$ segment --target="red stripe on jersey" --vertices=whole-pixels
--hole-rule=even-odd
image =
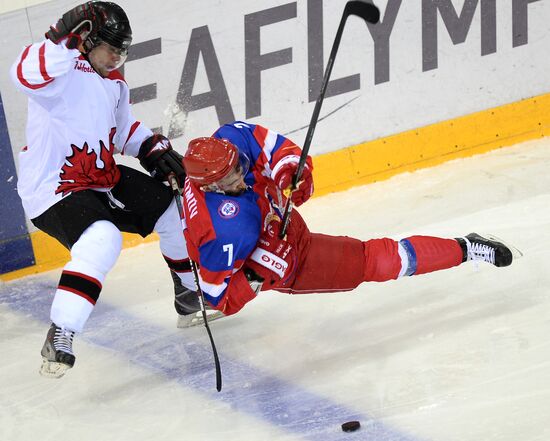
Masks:
[[[280,150],[284,150],[288,152],[289,150],[294,149],[300,149],[295,143],[287,138],[285,138],[280,147]],[[292,154],[296,153],[293,150]]]
[[[290,139],[285,139],[277,151],[273,154],[271,163],[273,168],[277,162],[283,158],[287,156],[292,155],[301,156],[301,149],[294,143]]]
[[[242,260],[236,260],[233,264],[233,268],[223,271],[211,271],[202,265],[200,268],[200,273],[202,280],[208,283],[215,285],[220,285],[224,283],[225,279],[233,274],[234,268],[237,269],[242,267],[245,261],[241,259]]]
[[[126,82],[124,77],[120,71],[118,70],[114,70],[108,73],[110,74],[107,77],[107,79],[112,80],[120,80]]]
[[[95,305],[96,301],[84,293],[70,287],[58,285],[58,289],[70,292],[79,296],[83,298],[89,302],[93,305]]]
[[[43,83],[35,84],[31,84],[24,78],[23,73],[23,63],[28,55],[31,46],[30,45],[26,47],[21,56],[20,62],[18,63],[17,70],[17,76],[20,82],[26,87],[34,90],[39,89],[46,86],[54,80],[54,78],[51,78]],[[42,72],[42,61],[40,61],[41,71],[43,77],[45,76]],[[45,71],[45,63],[44,65],[44,73]]]
[[[220,271],[211,271],[201,265],[200,269],[200,273],[202,280],[210,284],[217,285],[221,285],[224,281],[228,277],[232,274],[232,270]]]
[[[124,149],[129,140],[136,130],[141,123],[139,122],[141,121],[136,121],[131,127],[127,138],[124,144],[124,146],[122,150],[122,154],[124,154]]]
[[[39,62],[40,72],[44,80],[49,82],[53,80],[53,78],[48,75],[46,70],[45,49],[45,42],[39,49]]]
[[[191,239],[191,243],[197,248],[210,241],[216,239],[216,233],[212,223],[205,199],[205,194],[187,179],[184,184],[183,201],[184,215],[187,226],[186,231]],[[196,256],[190,255],[191,258],[196,261]]]
[[[253,134],[256,140],[262,149],[265,145],[265,141],[269,130],[259,125],[256,125],[255,130],[254,128]]]
[[[71,275],[76,276],[89,281],[95,284],[101,289],[102,289],[102,285],[100,281],[92,277],[82,273],[64,270],[63,273]]]

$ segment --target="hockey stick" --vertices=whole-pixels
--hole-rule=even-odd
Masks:
[[[296,172],[294,176],[286,204],[280,234],[281,239],[285,236],[289,220],[293,205],[291,201],[292,194],[297,188],[303,172],[311,143],[318,119],[335,59],[341,39],[347,18],[351,15],[357,16],[369,23],[378,23],[380,18],[380,11],[374,4],[356,0],[352,0],[347,2],[338,28],[327,64],[319,95],[317,99],[308,129]]]
[[[196,264],[192,259],[189,259],[194,278],[195,283],[197,287],[197,295],[205,327],[207,331],[212,347],[216,372],[216,388],[219,393],[222,387],[222,380],[221,367],[217,351],[211,331],[208,324],[205,306],[204,294],[203,293],[199,283],[199,276]],[[183,214],[183,210],[180,193],[180,188],[174,174],[169,174],[168,180],[173,191],[174,199],[175,199],[180,219],[183,224],[184,221]]]

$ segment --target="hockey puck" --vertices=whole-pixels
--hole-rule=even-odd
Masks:
[[[341,427],[344,432],[353,432],[359,429],[361,426],[359,421],[350,421],[342,424]]]

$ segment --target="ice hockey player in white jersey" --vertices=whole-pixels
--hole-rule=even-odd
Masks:
[[[18,190],[26,213],[36,227],[52,236],[70,250],[71,260],[63,269],[51,308],[52,323],[42,350],[43,363],[40,371],[44,376],[59,377],[76,362],[72,347],[73,334],[81,332],[100,294],[105,277],[115,264],[122,247],[121,231],[137,233],[145,237],[154,230],[159,234],[161,251],[181,287],[194,288],[179,216],[170,189],[162,181],[173,172],[183,184],[184,174],[180,155],[175,151],[166,137],[156,134],[131,115],[128,86],[117,69],[124,63],[132,38],[132,32],[127,15],[121,7],[111,2],[89,1],[68,11],[45,33],[46,39],[25,47],[12,66],[11,77],[17,88],[28,96],[27,146],[21,151],[19,158]],[[151,176],[128,167],[116,164],[112,156],[116,153],[137,157]]]

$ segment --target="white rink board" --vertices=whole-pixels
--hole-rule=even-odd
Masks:
[[[470,264],[446,271],[380,284],[364,284],[352,293],[295,296],[266,292],[235,316],[211,324],[221,360],[225,386],[218,395],[209,345],[204,329],[176,330],[170,278],[155,243],[124,250],[104,289],[84,334],[75,338],[76,366],[59,382],[38,376],[39,352],[48,327],[49,304],[59,271],[0,284],[0,350],[3,355],[0,382],[0,439],[14,441],[52,441],[67,438],[90,441],[202,439],[209,441],[307,440],[480,441],[545,441],[550,436],[547,420],[550,410],[550,324],[547,313],[550,307],[548,262],[550,258],[550,139],[546,138],[420,171],[345,192],[314,199],[299,209],[313,231],[369,238],[386,235],[396,238],[418,233],[453,237],[473,231],[494,233],[519,247],[525,255],[504,270],[481,264],[478,271]],[[357,434],[341,433],[340,424],[356,417],[363,425]]]
[[[418,0],[381,0],[375,2],[382,9],[384,30],[377,38],[376,52],[373,35],[359,18],[351,17],[346,27],[331,79],[343,79],[346,84],[360,80],[350,91],[326,98],[321,116],[340,110],[319,122],[314,140],[314,154],[320,154],[549,92],[550,59],[547,54],[550,43],[550,1],[497,1],[494,11],[486,8],[492,1],[452,0],[439,2],[445,11],[422,8],[432,3]],[[185,1],[120,0],[131,20],[137,45],[149,43],[152,47],[140,49],[143,58],[127,62],[125,72],[130,88],[147,88],[149,95],[134,106],[136,116],[150,127],[161,127],[166,135],[173,128],[176,149],[183,151],[189,139],[210,134],[224,118],[247,119],[290,135],[298,144],[303,142],[306,130],[300,128],[308,125],[314,104],[308,100],[309,56],[315,56],[314,50],[308,52],[308,43],[324,46],[324,59],[314,58],[324,68],[345,0],[284,2],[276,0],[202,1]],[[0,70],[6,73],[23,46],[39,39],[51,23],[75,2],[53,1],[2,15]],[[0,75],[0,86],[14,152],[24,145],[25,98],[12,87],[8,75]],[[192,96],[215,91],[221,114],[212,106],[185,113],[177,103],[182,77],[193,84],[184,89]],[[185,62],[198,44],[202,51],[195,67],[184,72]],[[318,17],[323,14],[323,34],[315,33],[322,22],[308,23],[308,17]],[[275,53],[274,67],[267,68],[269,61],[261,57]],[[256,77],[252,74],[257,63],[266,64]],[[436,53],[437,68],[428,62]],[[463,11],[464,4],[473,8],[470,15]],[[227,92],[226,101],[221,99],[221,88]],[[211,85],[206,69],[213,78]],[[384,50],[383,41],[389,42]]]

